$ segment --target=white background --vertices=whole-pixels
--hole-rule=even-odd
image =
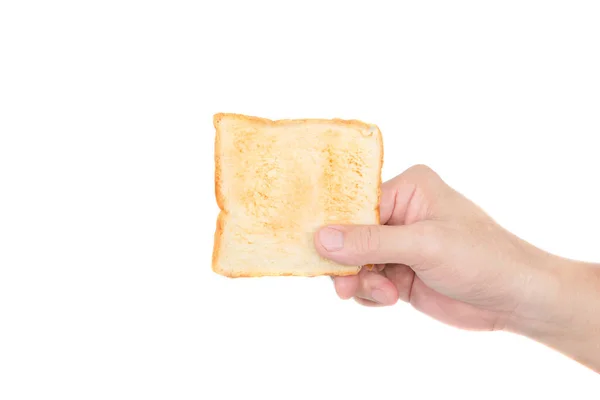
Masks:
[[[466,332],[443,326],[403,304],[384,309],[367,309],[336,297],[329,278],[271,278],[231,280],[212,273],[210,266],[217,207],[214,197],[212,115],[217,112],[237,112],[269,118],[355,118],[378,124],[384,135],[384,180],[419,162],[429,165],[511,231],[539,246],[566,257],[599,262],[600,166],[597,138],[600,133],[600,4],[596,1],[507,1],[290,2],[170,1],[35,2],[2,1],[0,11],[0,399],[128,399],[323,398],[338,399],[446,398],[453,393],[462,399],[539,398],[598,399],[600,378],[589,370],[534,342],[508,334]]]

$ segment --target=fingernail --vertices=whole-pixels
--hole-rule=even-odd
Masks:
[[[371,298],[376,302],[382,304],[388,304],[389,300],[387,296],[383,290],[379,289],[374,289],[371,293]]]
[[[335,229],[329,228],[323,228],[319,233],[319,241],[324,248],[328,251],[335,251],[339,250],[343,248],[343,233]]]

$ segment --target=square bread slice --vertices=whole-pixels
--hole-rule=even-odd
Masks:
[[[314,236],[317,229],[325,224],[379,224],[379,206],[383,152],[381,132],[377,126],[354,120],[331,119],[271,120],[237,114],[214,114],[215,140],[215,193],[219,208],[212,260],[212,271],[228,277],[352,275],[358,273],[362,266],[350,266],[340,265],[320,257],[314,248]]]

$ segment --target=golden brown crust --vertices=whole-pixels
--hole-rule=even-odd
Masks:
[[[306,277],[331,276],[349,276],[358,274],[362,267],[331,271],[326,269],[318,272],[296,272],[282,273],[262,271],[258,272],[246,271],[235,271],[223,270],[219,265],[219,258],[224,228],[224,220],[227,213],[225,202],[222,192],[221,160],[219,154],[220,144],[220,123],[223,118],[232,118],[241,121],[250,121],[263,124],[274,125],[315,123],[334,123],[368,130],[375,135],[380,150],[379,171],[381,171],[383,164],[383,144],[381,132],[376,125],[353,119],[322,119],[318,118],[308,119],[287,119],[273,120],[259,117],[233,113],[216,113],[213,117],[213,124],[216,130],[214,153],[215,171],[214,175],[215,185],[215,196],[219,211],[214,237],[214,244],[212,258],[212,270],[219,275],[231,278],[258,277],[281,277],[285,276]],[[376,221],[380,222],[380,206],[382,178],[380,173],[377,191]],[[374,265],[364,265],[371,270]]]
[[[220,120],[215,114],[213,121],[216,131],[214,147],[215,177],[215,194],[218,207],[219,206],[220,210],[224,210],[224,201],[221,190],[222,181],[221,178],[221,163],[219,155],[220,143],[220,138],[221,136],[219,130],[220,128],[218,124]]]
[[[219,213],[217,219],[216,227],[214,235],[214,241],[212,259],[212,268],[215,273],[223,274],[223,271],[218,266],[219,255],[221,246],[223,231],[223,222],[225,211],[224,201],[221,189],[222,182],[221,171],[221,162],[219,154],[220,144],[220,135],[218,123],[221,120],[215,115],[213,122],[215,129],[217,130],[215,138],[214,149],[214,155],[215,169],[214,173],[215,189],[215,195],[217,204],[219,208]]]
[[[301,124],[312,123],[333,123],[362,128],[365,129],[375,128],[380,139],[381,136],[378,127],[373,124],[369,124],[359,120],[353,119],[340,119],[336,118],[330,119],[321,118],[303,119],[283,119],[275,120],[259,117],[233,113],[218,113],[214,115],[213,120],[216,128],[221,119],[226,118],[226,117],[236,119],[242,121],[249,121],[271,125]]]
[[[216,227],[214,235],[214,242],[212,258],[212,268],[215,273],[223,274],[223,272],[218,265],[218,261],[222,239],[223,231],[223,219],[224,217],[223,212],[219,212],[217,219]]]
[[[244,271],[238,271],[234,272],[230,271],[224,271],[217,267],[213,267],[213,271],[223,276],[230,278],[244,278],[267,277],[303,277],[307,278],[323,276],[350,276],[355,275],[361,270],[354,268],[348,268],[348,270],[343,270],[336,272],[327,271],[316,273],[277,273],[262,272],[260,273],[252,273]]]

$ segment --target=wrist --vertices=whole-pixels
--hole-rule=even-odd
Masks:
[[[553,255],[543,254],[535,262],[523,291],[523,295],[508,324],[506,330],[528,337],[564,353],[585,364],[598,366],[600,347],[597,345],[600,337],[600,266],[561,258]]]
[[[522,289],[518,305],[512,314],[506,329],[516,333],[535,338],[544,336],[574,334],[587,322],[592,322],[589,318],[600,301],[600,268],[594,265],[573,261],[549,254],[545,253],[539,255],[531,265]]]
[[[544,252],[537,252],[534,257],[530,257],[526,266],[522,267],[524,274],[518,296],[517,305],[507,321],[506,330],[515,333],[525,336],[535,338],[559,329],[569,319],[568,315],[570,307],[570,297],[564,293],[568,286],[562,277],[567,267],[564,260]]]

